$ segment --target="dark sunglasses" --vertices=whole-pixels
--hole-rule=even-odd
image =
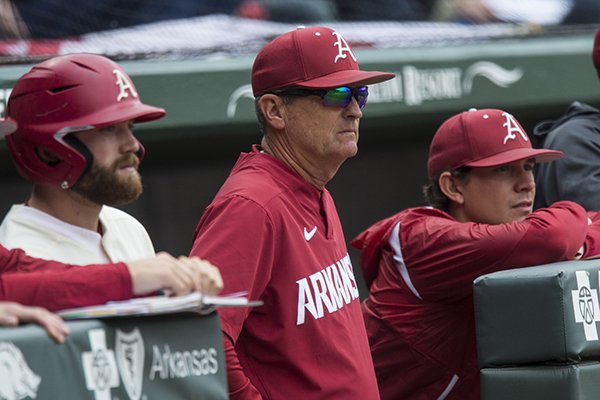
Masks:
[[[365,86],[354,88],[344,86],[329,90],[323,89],[309,89],[293,87],[271,92],[278,95],[301,96],[309,96],[313,95],[321,97],[325,106],[332,106],[344,108],[348,106],[352,100],[352,97],[356,99],[360,108],[363,109],[367,103],[368,93],[368,88]]]

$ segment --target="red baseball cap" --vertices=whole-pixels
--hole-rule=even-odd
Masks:
[[[487,167],[500,165],[528,158],[535,158],[536,162],[546,162],[561,158],[563,153],[559,151],[540,149],[533,149],[530,140],[521,125],[511,114],[499,109],[484,109],[478,110],[472,109],[456,115],[445,121],[437,131],[430,145],[428,163],[428,175],[433,178],[448,168],[455,169],[463,166],[472,167]]]
[[[360,71],[359,67],[355,56],[347,43],[339,33],[327,27],[301,27],[295,30],[283,34],[266,45],[259,53],[254,62],[252,70],[252,87],[254,95],[257,96],[273,90],[291,86],[322,89],[344,86],[362,86],[381,82],[394,78],[395,74],[376,71]]]
[[[593,64],[597,70],[600,70],[600,27],[598,27],[596,31],[595,36],[592,53]]]

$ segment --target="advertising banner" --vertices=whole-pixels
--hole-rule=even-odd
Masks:
[[[71,332],[63,344],[55,344],[39,326],[33,325],[0,329],[0,400],[24,399],[101,400],[227,399],[226,369],[223,351],[219,316],[215,313],[204,316],[190,312],[157,316],[129,317],[68,321]]]

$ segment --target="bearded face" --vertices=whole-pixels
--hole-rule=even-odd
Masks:
[[[89,171],[82,176],[72,188],[72,190],[88,200],[98,204],[116,206],[127,204],[137,199],[142,193],[143,189],[141,177],[137,170],[139,163],[139,158],[134,154],[130,153],[123,156],[107,166],[99,165],[95,161]]]

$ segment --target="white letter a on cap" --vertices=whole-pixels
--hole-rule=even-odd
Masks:
[[[337,63],[338,59],[343,58],[341,59],[346,59],[347,55],[347,54],[344,53],[347,52],[352,58],[355,62],[357,61],[349,46],[343,37],[338,33],[334,31],[333,33],[331,34],[337,36],[337,41],[333,44],[338,47],[338,53],[334,59],[334,63]]]
[[[501,114],[506,118],[506,122],[502,126],[507,128],[507,134],[504,140],[504,145],[510,139],[514,140],[516,137],[515,132],[518,132],[525,141],[528,141],[528,137],[522,130],[519,125],[511,114],[505,112]]]

